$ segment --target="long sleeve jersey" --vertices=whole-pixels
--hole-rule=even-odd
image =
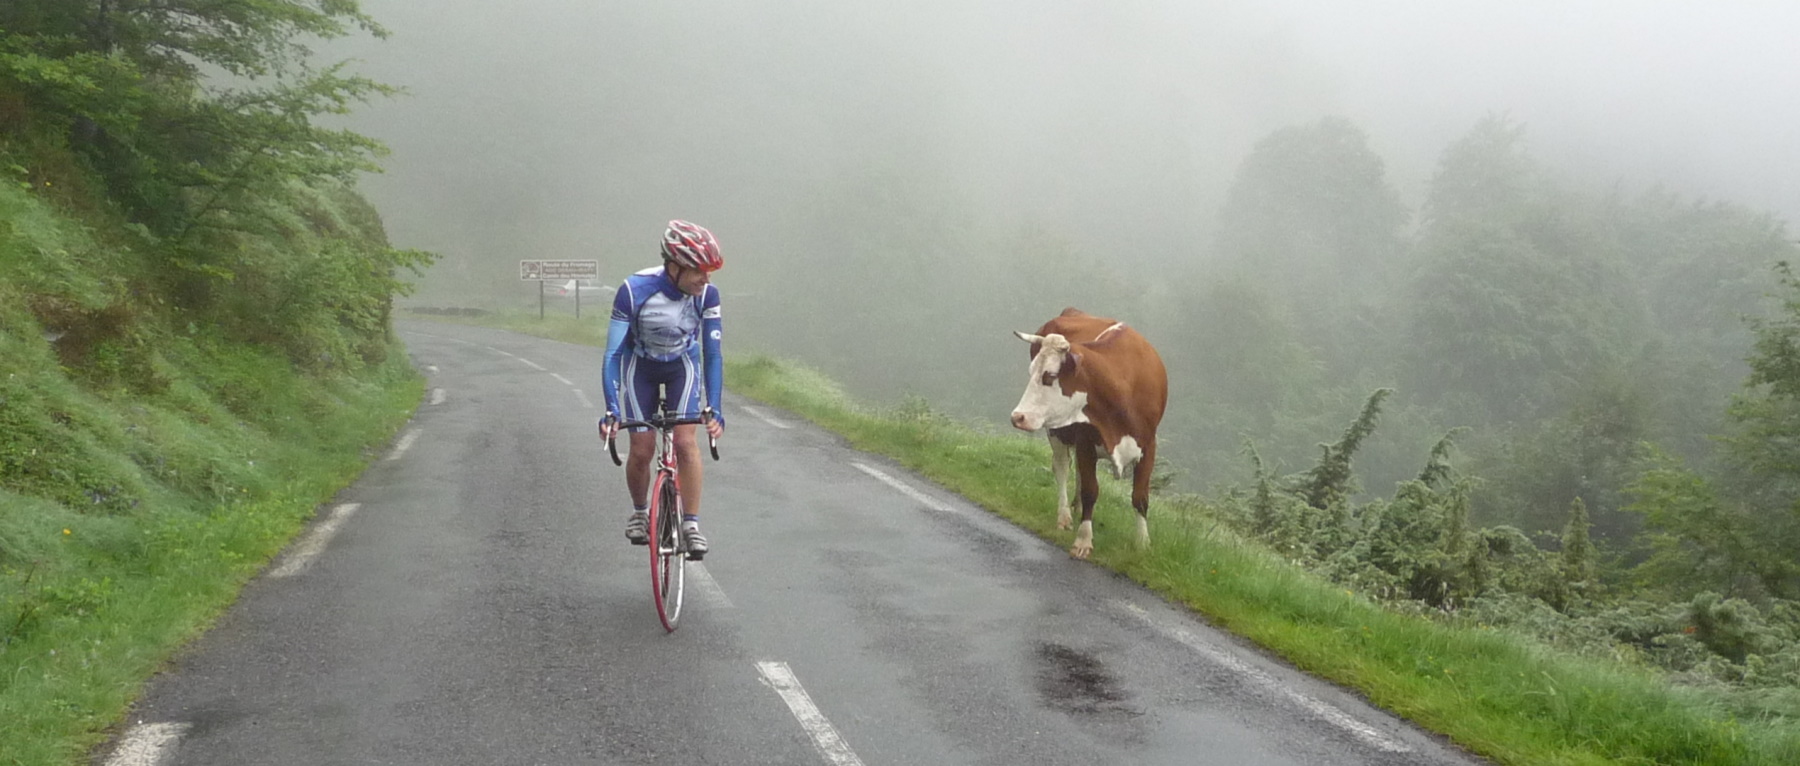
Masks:
[[[643,270],[627,277],[618,289],[613,303],[603,370],[603,387],[607,411],[618,413],[620,376],[624,354],[633,354],[643,359],[660,362],[673,361],[686,354],[704,374],[706,403],[722,421],[723,361],[720,349],[722,334],[720,295],[716,287],[708,283],[700,296],[682,294],[662,266]]]

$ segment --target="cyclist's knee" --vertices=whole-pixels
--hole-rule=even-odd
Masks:
[[[629,443],[628,462],[636,466],[649,464],[655,449],[655,439],[648,433],[632,432]]]

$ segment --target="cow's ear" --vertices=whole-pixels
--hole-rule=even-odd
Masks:
[[[1072,350],[1065,354],[1063,361],[1059,369],[1058,376],[1065,377],[1075,374],[1080,358],[1080,354]]]

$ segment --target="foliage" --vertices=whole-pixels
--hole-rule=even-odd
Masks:
[[[1678,460],[1652,449],[1644,472],[1626,489],[1634,499],[1627,509],[1644,515],[1646,558],[1636,567],[1640,585],[1668,589],[1675,598],[1685,598],[1707,589],[1733,596],[1757,592],[1756,569],[1760,558],[1753,521],[1719,498],[1711,481],[1685,468]]]
[[[1642,468],[1638,459],[1641,445],[1653,438],[1658,413],[1643,387],[1624,375],[1597,371],[1574,384],[1573,402],[1565,411],[1539,420],[1493,431],[1502,438],[1478,455],[1474,471],[1485,479],[1475,499],[1481,518],[1512,524],[1536,533],[1548,534],[1559,528],[1571,502],[1580,500],[1602,537],[1623,544],[1637,532],[1637,517],[1623,512],[1625,487]]]
[[[59,133],[105,182],[110,198],[152,233],[183,245],[192,231],[205,226],[245,226],[238,203],[248,197],[272,198],[289,181],[332,177],[347,179],[356,172],[376,169],[370,160],[382,150],[378,143],[348,131],[314,125],[312,116],[345,113],[351,105],[394,90],[365,78],[345,75],[341,64],[315,71],[307,61],[303,36],[337,37],[356,27],[381,35],[382,30],[361,13],[355,0],[171,0],[156,3],[102,0],[15,0],[0,16],[0,26],[9,32],[0,48],[0,92],[21,92],[35,123],[21,128]],[[202,67],[214,67],[236,77],[237,88],[210,87]],[[171,253],[173,266],[192,269],[206,266],[197,249]]]
[[[1735,400],[1729,413],[1742,430],[1731,442],[1733,456],[1748,475],[1761,480],[1756,499],[1781,506],[1800,500],[1800,281],[1785,260],[1774,266],[1784,293],[1779,296],[1783,312],[1768,318],[1754,318],[1750,323],[1755,334],[1754,351],[1749,359],[1750,373],[1744,384],[1750,390]]]
[[[1524,152],[1522,125],[1491,117],[1445,151],[1427,198],[1415,275],[1408,288],[1409,322],[1404,363],[1413,388],[1430,400],[1470,409],[1478,418],[1504,421],[1544,417],[1587,375],[1624,364],[1645,314],[1617,244],[1595,203],[1563,189]]]
[[[0,736],[8,763],[70,763],[106,734],[146,679],[182,641],[209,621],[318,505],[362,467],[369,444],[388,437],[419,397],[418,382],[390,338],[390,300],[408,289],[400,274],[429,264],[430,254],[391,248],[375,212],[352,185],[382,151],[371,139],[313,122],[390,89],[334,67],[312,68],[303,40],[380,29],[347,0],[11,0],[0,4],[0,669]]]
[[[1342,504],[1355,490],[1351,459],[1364,440],[1373,433],[1378,422],[1382,402],[1392,393],[1392,389],[1377,389],[1370,395],[1357,419],[1348,427],[1336,443],[1319,445],[1323,453],[1318,465],[1306,472],[1297,488],[1299,496],[1314,508],[1325,510]]]
[[[1252,278],[1278,288],[1279,310],[1291,313],[1310,351],[1339,372],[1361,367],[1359,349],[1369,337],[1384,335],[1383,285],[1402,249],[1402,231],[1410,216],[1386,176],[1385,163],[1368,145],[1368,136],[1358,127],[1342,117],[1326,117],[1317,122],[1278,129],[1259,140],[1237,170],[1219,213],[1219,227],[1214,248],[1217,256],[1236,270],[1236,279]]]

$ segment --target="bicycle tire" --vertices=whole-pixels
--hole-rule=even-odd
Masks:
[[[653,490],[653,506],[650,510],[651,562],[651,574],[653,595],[660,621],[666,631],[673,632],[677,626],[684,596],[686,547],[680,528],[681,513],[677,478],[667,471],[659,471]]]

